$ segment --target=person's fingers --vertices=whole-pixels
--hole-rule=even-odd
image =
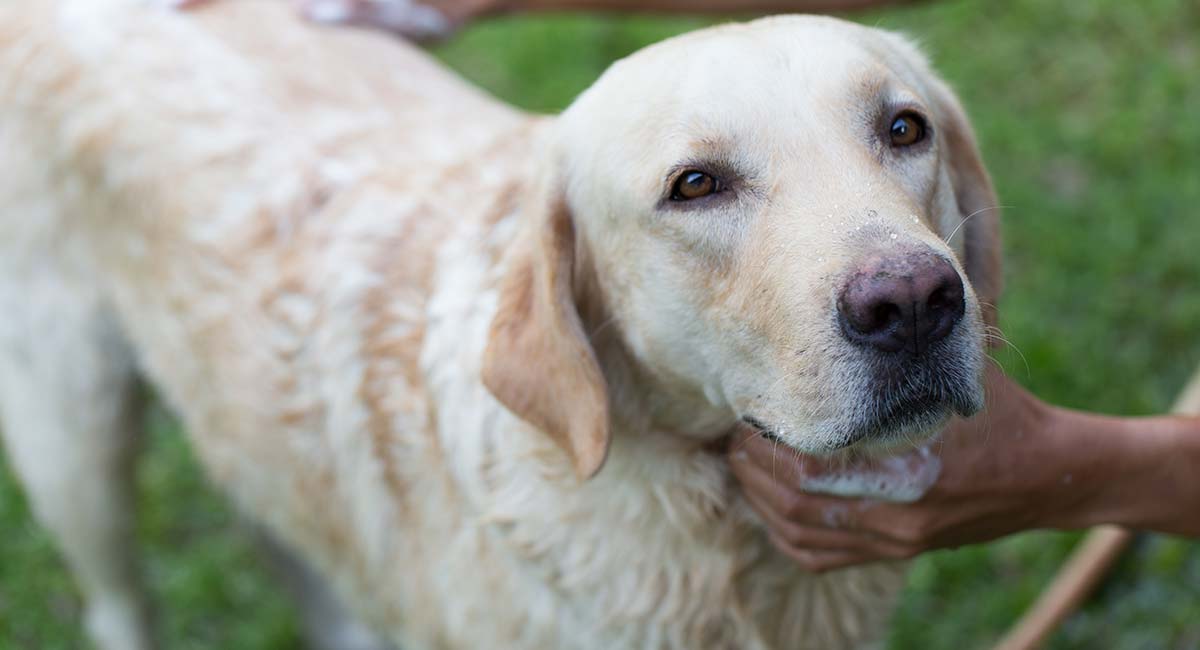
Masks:
[[[157,5],[173,9],[189,9],[202,4],[206,4],[210,0],[156,0]]]
[[[755,464],[767,471],[774,477],[788,485],[798,489],[808,484],[815,483],[832,475],[849,476],[857,474],[868,475],[877,472],[878,460],[859,459],[852,462],[836,461],[804,454],[776,440],[766,438],[760,435],[736,437],[731,453],[742,452]]]
[[[871,552],[890,557],[906,557],[929,547],[938,519],[929,508],[910,504],[894,504],[872,500],[854,499],[811,494],[793,488],[756,463],[735,452],[731,456],[730,467],[743,486],[743,492],[759,512],[770,511],[773,522],[786,522],[791,525],[848,532],[871,543]]]
[[[731,457],[730,468],[741,482],[746,493],[755,495],[758,501],[781,516],[800,524],[850,529],[854,528],[853,515],[846,500],[805,494],[793,488],[786,480],[774,475],[743,454],[735,451]]]
[[[791,486],[798,486],[804,475],[805,469],[815,469],[821,460],[804,455],[778,441],[766,438],[756,432],[746,435],[740,431],[731,446],[731,453],[735,454],[740,453],[762,469],[770,471],[771,476]]]
[[[411,38],[422,39],[446,38],[454,29],[455,25],[448,15],[435,6],[415,0],[293,0],[301,14],[310,20],[322,23],[359,25],[388,30]]]
[[[743,486],[743,493],[763,510],[769,510],[777,520],[800,526],[838,531],[847,531],[879,538],[883,541],[889,541],[888,536],[880,536],[873,526],[864,526],[863,522],[871,518],[875,510],[887,507],[878,502],[810,494],[796,489],[772,475],[758,464],[734,453],[730,467]]]
[[[792,546],[802,548],[833,550],[860,549],[865,543],[861,536],[848,531],[805,525],[788,519],[782,516],[768,503],[754,492],[749,491],[744,494],[747,501],[763,521],[772,533]]]
[[[832,551],[852,553],[859,557],[882,559],[899,559],[911,557],[916,554],[918,549],[867,533],[803,525],[782,517],[751,492],[746,492],[746,499],[763,520],[770,534],[794,549],[802,549],[812,551]]]
[[[855,458],[838,457],[830,459],[803,454],[776,441],[758,436],[754,438],[745,437],[738,441],[736,449],[743,452],[755,463],[794,488],[807,492],[870,498],[896,502],[915,502],[926,496],[942,474],[942,461],[932,443],[890,456]]]

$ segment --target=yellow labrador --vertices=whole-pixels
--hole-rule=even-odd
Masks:
[[[87,598],[89,632],[103,649],[150,648],[152,636],[130,548],[129,464],[137,427],[136,381],[148,380],[181,416],[212,480],[332,587],[353,616],[403,648],[828,648],[861,646],[878,638],[903,580],[902,562],[812,576],[775,550],[736,490],[714,443],[742,419],[795,450],[818,454],[881,453],[933,435],[950,415],[980,407],[984,310],[997,291],[994,196],[961,108],[914,47],[897,35],[823,17],[782,17],[700,31],[653,46],[615,64],[559,118],[524,115],[472,89],[414,47],[371,33],[328,31],[299,23],[285,2],[211,2],[187,14],[149,8],[140,0],[8,0],[0,11],[0,408],[8,452],[41,522],[53,531]]]

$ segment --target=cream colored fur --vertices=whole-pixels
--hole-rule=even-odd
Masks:
[[[384,36],[303,26],[284,2],[226,1],[180,14],[132,0],[10,0],[0,6],[0,411],[10,457],[41,520],[54,531],[88,599],[89,631],[106,650],[136,650],[153,644],[128,544],[128,475],[135,435],[135,367],[179,413],[210,477],[246,513],[312,564],[360,618],[402,648],[859,648],[879,638],[904,578],[902,562],[810,575],[772,548],[711,445],[746,412],[770,419],[782,439],[800,450],[828,451],[840,421],[857,410],[862,379],[829,323],[836,281],[863,246],[918,243],[963,259],[964,246],[991,251],[991,214],[960,225],[974,205],[994,200],[956,103],[910,45],[892,35],[829,19],[789,17],[709,30],[669,41],[619,63],[560,119],[524,115],[471,89],[418,50]],[[579,307],[575,360],[514,359],[491,325],[537,243],[545,219],[566,219],[567,311]],[[712,214],[656,209],[668,168],[704,150],[755,173],[756,194]],[[865,146],[880,92],[898,94],[929,112],[939,134],[930,154],[901,165]],[[960,377],[946,379],[978,384],[982,324],[979,299],[969,290]],[[597,364],[556,398],[528,394],[557,386],[540,363]],[[994,278],[983,255],[966,256],[967,271],[993,295]],[[482,378],[485,353],[498,370]]]

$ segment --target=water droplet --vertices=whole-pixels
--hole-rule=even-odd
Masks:
[[[894,233],[890,233],[890,239],[895,240],[898,238],[898,234],[893,232]]]

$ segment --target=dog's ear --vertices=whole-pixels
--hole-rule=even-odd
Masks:
[[[598,471],[606,458],[610,439],[607,388],[597,359],[584,331],[573,295],[573,275],[577,273],[575,228],[559,182],[549,174],[525,204],[517,243],[505,255],[506,274],[501,281],[498,310],[492,322],[483,365],[483,382],[493,395],[515,414],[547,433],[568,455],[578,477],[589,478]]]
[[[936,127],[946,161],[960,218],[956,227],[963,238],[964,266],[981,304],[985,321],[990,325],[996,325],[998,301],[1003,287],[1002,253],[1000,230],[1000,209],[993,185],[984,165],[974,135],[961,104],[945,83],[931,75],[932,94],[938,118]]]

